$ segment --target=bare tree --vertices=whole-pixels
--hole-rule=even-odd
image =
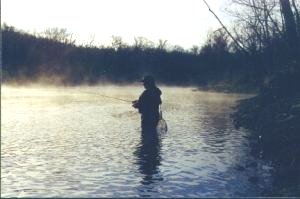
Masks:
[[[118,36],[112,36],[112,44],[111,44],[112,46],[116,51],[126,47],[127,46],[128,46],[127,44],[123,42],[122,37]]]
[[[236,24],[238,24],[237,31],[235,31],[235,38],[241,38],[236,40],[238,40],[251,51],[256,50],[261,51],[265,46],[269,46],[272,38],[283,35],[283,24],[281,23],[280,10],[280,5],[278,0],[231,0],[231,4],[234,9],[227,9],[228,13],[236,19]]]
[[[87,47],[95,47],[94,43],[95,41],[95,34],[91,34],[89,37],[89,39],[85,44],[84,46]]]
[[[68,32],[67,29],[63,28],[47,28],[42,34],[41,32],[41,36],[46,38],[49,39],[61,42],[67,44],[75,44],[75,39],[73,39],[73,34]]]
[[[202,49],[201,48],[202,53],[206,51],[211,51],[215,53],[219,53],[228,52],[229,50],[230,43],[229,38],[229,36],[226,31],[222,28],[219,29],[215,31],[211,32],[208,33],[208,34],[206,43]]]
[[[227,28],[222,22],[219,18],[210,7],[206,1],[204,0],[202,1],[205,3],[209,10],[216,18],[219,22],[223,28],[232,39],[237,46],[243,51],[247,54],[247,50],[240,44],[238,40],[236,40],[234,36],[233,36]]]
[[[199,46],[193,45],[191,49],[190,50],[191,53],[195,55],[199,54],[200,50],[200,47]]]
[[[135,40],[134,47],[137,48],[144,50],[145,49],[150,48],[154,48],[155,45],[153,44],[155,43],[150,40],[144,37],[135,37],[134,40]]]
[[[171,47],[171,50],[179,53],[184,53],[185,51],[183,47],[179,45],[175,45]]]
[[[158,47],[157,48],[161,50],[166,50],[167,46],[167,40],[165,40],[159,39]]]

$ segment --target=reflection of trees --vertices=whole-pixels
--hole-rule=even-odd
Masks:
[[[203,109],[203,115],[205,115],[202,120],[205,125],[204,128],[205,132],[205,136],[203,136],[204,140],[205,140],[206,144],[210,145],[214,150],[223,150],[228,141],[230,142],[230,134],[232,133],[231,128],[231,123],[229,111],[228,103],[224,104],[219,102],[213,103],[210,102],[205,105]]]

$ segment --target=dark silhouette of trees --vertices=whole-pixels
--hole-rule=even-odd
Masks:
[[[171,46],[167,41],[162,39],[155,43],[143,37],[136,37],[133,45],[128,45],[118,36],[113,36],[111,46],[105,47],[93,46],[93,39],[89,44],[78,46],[72,36],[66,29],[52,28],[48,29],[42,33],[33,35],[20,31],[6,25],[2,26],[3,44],[3,77],[5,81],[16,79],[25,79],[33,81],[42,76],[53,77],[59,77],[64,84],[74,84],[87,83],[94,84],[103,80],[114,82],[132,82],[147,73],[153,74],[161,82],[169,84],[191,84],[203,86],[214,84],[226,83],[236,90],[243,89],[258,88],[266,84],[275,72],[281,70],[292,59],[299,59],[298,53],[299,43],[299,4],[293,0],[260,0],[256,1],[250,0],[231,0],[233,10],[227,11],[236,18],[236,24],[231,30],[222,28],[210,33],[203,47],[194,46],[190,49],[186,50],[179,46]],[[247,51],[246,55],[241,48],[237,46],[237,42]],[[228,34],[229,30],[236,41]]]
[[[251,78],[260,82],[258,85],[260,89],[257,96],[251,99],[244,100],[238,107],[238,111],[234,116],[237,124],[253,130],[253,138],[256,142],[253,148],[257,155],[260,153],[264,159],[271,162],[274,169],[274,193],[269,194],[273,196],[292,196],[299,194],[300,174],[300,151],[297,145],[300,141],[300,113],[298,107],[299,103],[300,91],[299,87],[300,82],[299,25],[299,5],[293,0],[232,0],[232,5],[239,8],[230,13],[236,17],[238,24],[235,28],[235,35],[243,45],[247,48],[250,53],[248,57],[243,57],[244,63],[242,67],[246,69],[248,74],[251,74]]]
[[[223,66],[231,61],[233,66],[237,66],[234,61],[225,57],[231,53],[228,50],[228,40],[226,34],[222,33],[220,37],[215,36],[211,36],[208,43],[210,50],[202,49],[198,47],[188,51],[179,46],[174,46],[168,45],[166,40],[159,40],[157,44],[143,37],[139,37],[135,38],[135,43],[131,46],[123,42],[122,38],[117,36],[113,36],[111,46],[107,47],[98,47],[91,45],[84,45],[80,46],[76,45],[72,35],[65,30],[56,28],[48,29],[41,34],[32,35],[15,29],[15,28],[4,25],[2,29],[3,41],[3,77],[5,81],[19,80],[36,81],[43,77],[59,79],[59,83],[68,84],[79,84],[84,83],[93,84],[103,81],[108,81],[116,83],[132,82],[141,78],[145,74],[154,74],[159,81],[168,84],[175,84],[188,85],[190,84],[199,85],[222,81],[224,78],[222,74],[227,68]]]

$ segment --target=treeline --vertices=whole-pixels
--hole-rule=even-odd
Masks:
[[[40,81],[43,79],[53,80],[57,83],[73,85],[85,83],[94,84],[104,81],[115,83],[124,83],[133,82],[139,79],[146,74],[152,74],[159,82],[168,84],[179,85],[194,85],[205,86],[213,84],[224,83],[228,85],[251,85],[251,87],[257,86],[262,80],[264,69],[256,66],[255,62],[245,62],[246,56],[233,48],[225,32],[221,29],[211,33],[206,43],[203,47],[194,46],[192,49],[186,50],[179,46],[172,46],[168,45],[167,41],[161,40],[156,44],[143,37],[135,38],[135,43],[132,45],[125,44],[120,37],[114,37],[111,46],[93,46],[92,44],[80,45],[76,45],[72,35],[64,29],[51,28],[40,34],[30,34],[4,24],[1,29],[2,33],[2,51],[3,60],[2,77],[4,82],[8,82],[15,81],[19,82],[34,81]]]
[[[231,3],[227,10],[236,20],[233,26],[229,28],[231,35],[225,27],[210,33],[204,46],[195,46],[187,51],[179,46],[171,46],[164,40],[160,40],[157,44],[142,37],[135,38],[135,42],[132,46],[124,43],[120,37],[114,37],[111,46],[95,46],[91,43],[84,45],[76,45],[73,37],[66,29],[50,28],[39,34],[30,34],[4,24],[1,28],[2,38],[2,77],[4,81],[39,81],[42,77],[53,78],[64,84],[79,84],[83,83],[94,84],[102,81],[117,82],[133,82],[145,74],[153,74],[161,83],[174,84],[191,84],[203,86],[214,85],[221,83],[238,87],[243,85],[247,87],[265,87],[277,72],[294,68],[293,66],[299,62],[300,30],[299,2],[284,0],[229,0]]]

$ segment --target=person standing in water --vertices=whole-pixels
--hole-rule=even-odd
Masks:
[[[151,76],[145,76],[142,81],[145,88],[144,92],[140,96],[138,100],[132,102],[134,108],[138,109],[138,110],[141,115],[141,125],[142,129],[141,136],[141,142],[137,146],[137,148],[134,154],[137,158],[137,165],[139,165],[139,171],[143,174],[143,178],[141,182],[142,185],[148,185],[154,183],[155,181],[162,180],[159,169],[161,158],[160,153],[161,145],[161,141],[158,135],[156,128],[158,124],[160,117],[159,110],[159,106],[162,102],[160,97],[162,93],[160,89],[156,86],[154,78]],[[142,192],[142,197],[145,197]]]
[[[144,77],[142,81],[145,88],[144,92],[141,95],[138,100],[132,102],[134,108],[138,109],[139,113],[141,113],[141,120],[142,132],[145,133],[149,134],[152,132],[156,132],[156,128],[159,121],[159,106],[162,102],[160,97],[162,93],[160,89],[156,87],[155,81],[153,77],[148,75]]]

